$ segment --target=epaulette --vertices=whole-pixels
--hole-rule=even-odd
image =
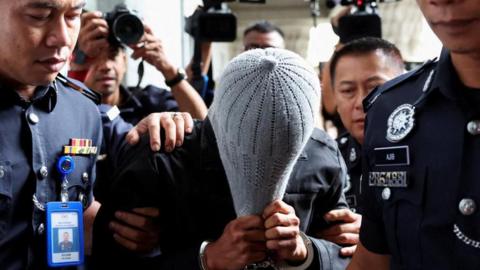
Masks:
[[[376,88],[366,96],[363,102],[364,111],[367,112],[370,107],[374,104],[378,97],[399,85],[409,79],[422,73],[426,69],[437,63],[437,58],[435,58],[427,61],[417,68],[412,70],[393,79],[384,83],[384,84]]]
[[[85,86],[84,84],[76,80],[67,77],[59,73],[56,78],[56,80],[57,80],[67,87],[77,91],[81,93],[86,97],[93,101],[97,105],[101,103],[101,94],[94,91]]]
[[[338,143],[338,148],[341,149],[346,148],[347,144],[348,146],[349,137],[349,133],[347,132],[345,132],[338,136],[337,140],[336,138],[337,145]]]

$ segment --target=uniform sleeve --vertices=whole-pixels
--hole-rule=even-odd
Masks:
[[[115,117],[109,117],[108,112],[113,108],[110,106],[102,104],[99,108],[102,120],[103,135],[103,139],[102,152],[106,154],[111,157],[118,157],[123,152],[126,145],[125,136],[133,126],[129,123],[125,122],[119,115]]]
[[[331,242],[324,240],[315,238],[308,236],[312,242],[315,255],[311,265],[306,269],[311,270],[341,270],[345,269],[350,261],[350,258],[346,257],[339,256],[341,247]]]
[[[363,209],[362,216],[362,221],[360,233],[360,241],[369,251],[380,254],[386,254],[390,253],[386,237],[382,214],[382,206],[376,197],[374,188],[369,186],[368,181],[369,173],[371,170],[371,165],[368,153],[369,151],[369,147],[366,139],[365,142],[362,153],[363,157],[362,170],[362,177],[361,188],[362,192],[360,197]],[[366,130],[366,136],[368,136],[368,130]]]

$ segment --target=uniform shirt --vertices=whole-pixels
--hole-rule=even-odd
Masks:
[[[452,65],[448,50],[444,50],[438,62],[431,62],[416,70],[387,83],[369,97],[365,104],[367,115],[364,149],[365,156],[363,189],[365,200],[360,239],[366,248],[375,253],[391,254],[391,269],[480,269],[480,212],[478,208],[480,201],[480,136],[472,121],[480,119],[479,104],[472,104]],[[405,103],[416,104],[414,128],[400,142],[392,143],[386,139],[388,118],[396,108]],[[406,175],[406,187],[394,187],[395,180],[401,179],[400,175]],[[433,69],[435,71],[429,87],[424,87]],[[405,119],[397,118],[397,127],[402,127]]]
[[[91,139],[94,146],[99,146],[101,138],[101,126],[99,114],[95,104],[76,91],[65,86],[58,80],[48,86],[36,88],[33,99],[29,102],[25,101],[14,91],[5,87],[0,87],[0,121],[2,125],[0,132],[0,269],[42,269],[46,266],[45,212],[41,209],[46,202],[59,200],[60,190],[60,177],[55,168],[57,160],[63,153],[63,147],[70,144],[70,138]],[[81,200],[86,207],[91,201],[91,187],[94,177],[95,155],[74,156],[75,170],[69,177],[69,197],[70,201]],[[32,202],[34,194],[36,203]]]
[[[348,205],[353,212],[361,213],[360,197],[361,193],[362,167],[362,153],[361,146],[349,133],[345,133],[338,137],[337,140],[338,147],[346,164],[347,168],[348,175],[346,184],[344,190],[346,198]]]

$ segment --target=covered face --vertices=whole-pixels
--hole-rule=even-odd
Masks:
[[[283,197],[291,171],[298,157],[313,131],[320,100],[320,83],[313,69],[299,56],[289,51],[282,49],[269,48],[252,50],[243,53],[232,60],[225,69],[208,115],[216,137],[221,159],[229,182],[237,215],[259,214],[272,201]]]

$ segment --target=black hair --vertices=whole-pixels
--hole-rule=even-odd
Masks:
[[[390,61],[395,67],[402,71],[405,67],[402,56],[398,48],[393,44],[383,39],[374,37],[367,37],[363,38],[360,38],[345,44],[342,48],[335,52],[331,59],[330,64],[330,73],[332,85],[334,83],[335,75],[335,70],[338,63],[341,58],[348,55],[365,55],[373,52],[379,49],[384,55],[388,57]]]
[[[283,39],[284,37],[284,33],[280,28],[268,21],[264,20],[256,22],[252,25],[245,29],[243,34],[244,38],[248,33],[254,31],[262,33],[266,33],[277,32]]]

